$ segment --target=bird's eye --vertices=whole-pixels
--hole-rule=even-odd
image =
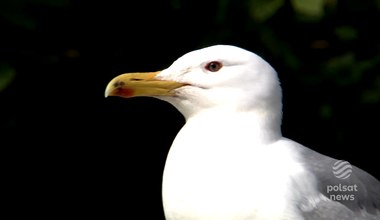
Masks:
[[[205,67],[206,69],[207,70],[211,72],[215,72],[219,71],[222,67],[223,66],[222,63],[221,63],[217,61],[213,61],[208,63],[207,63]]]

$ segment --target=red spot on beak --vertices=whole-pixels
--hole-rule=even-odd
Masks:
[[[133,89],[125,88],[118,88],[114,91],[114,95],[124,97],[132,97],[134,93]]]

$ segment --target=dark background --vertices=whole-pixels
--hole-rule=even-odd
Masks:
[[[176,59],[189,51],[216,44],[232,44],[255,52],[271,63],[278,72],[283,87],[284,101],[283,135],[333,158],[347,160],[380,178],[378,149],[380,97],[380,35],[377,27],[380,17],[380,1],[296,0],[190,1],[178,0],[156,1],[105,1],[100,3],[92,1],[48,0],[1,0],[0,5],[0,145],[3,153],[5,192],[10,194],[6,201],[13,216],[23,215],[41,217],[99,217],[109,219],[119,216],[125,218],[138,215],[142,218],[163,219],[161,200],[161,178],[167,152],[176,133],[184,123],[182,116],[169,104],[150,98],[121,99],[113,97],[104,99],[104,91],[107,84],[115,75],[126,72],[156,71],[166,68]]]

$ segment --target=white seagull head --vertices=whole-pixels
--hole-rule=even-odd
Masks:
[[[138,96],[149,96],[158,98],[167,101],[176,107],[187,119],[193,115],[212,108],[222,108],[227,110],[240,111],[251,111],[266,112],[272,110],[275,115],[281,115],[282,103],[282,95],[276,71],[267,62],[257,55],[253,53],[235,46],[223,45],[217,45],[187,53],[178,59],[168,68],[162,71],[146,73],[128,73],[117,76],[108,84],[105,92],[105,96],[120,96],[126,98]]]

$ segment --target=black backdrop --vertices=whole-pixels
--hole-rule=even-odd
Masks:
[[[349,161],[380,178],[378,155],[380,86],[378,78],[380,39],[371,23],[379,19],[378,8],[369,2],[358,5],[352,1],[324,6],[324,13],[317,18],[300,13],[293,5],[287,2],[263,19],[257,9],[266,1],[175,1],[109,1],[100,3],[62,0],[58,1],[4,1],[1,6],[1,65],[3,72],[13,72],[13,79],[0,93],[0,116],[1,140],[6,174],[3,181],[9,184],[7,202],[13,215],[44,216],[51,218],[80,216],[110,219],[115,217],[130,218],[135,215],[163,219],[161,200],[161,178],[167,152],[174,137],[184,123],[182,116],[169,104],[150,98],[136,98],[128,100],[114,97],[104,99],[104,89],[110,79],[123,72],[156,71],[167,67],[177,58],[187,52],[214,44],[232,44],[256,52],[272,64],[279,73],[284,93],[284,110],[283,131],[284,135],[322,153]]]

